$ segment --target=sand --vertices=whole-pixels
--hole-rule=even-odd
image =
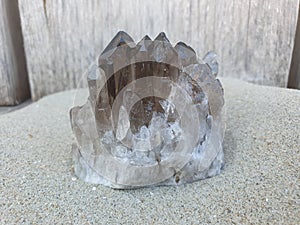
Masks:
[[[299,224],[300,220],[300,118],[300,91],[269,87],[259,86],[232,79],[222,79],[225,89],[227,127],[224,145],[226,165],[221,175],[194,183],[176,187],[161,187],[122,191],[118,191],[102,186],[85,183],[74,176],[72,168],[71,145],[74,140],[70,127],[68,111],[73,103],[75,91],[67,91],[48,96],[26,107],[0,116],[0,224],[22,223],[45,224],[51,223],[64,224],[72,223],[79,224],[97,223],[102,224],[202,224],[206,223],[235,224]]]

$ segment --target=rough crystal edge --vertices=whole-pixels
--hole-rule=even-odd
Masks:
[[[129,57],[128,64],[118,66],[119,69],[123,68],[129,65],[136,56],[142,48],[144,55],[142,57],[144,61],[153,61],[160,62],[162,60],[160,58],[156,57],[156,52],[158,48],[164,48],[168,51],[160,52],[164,56],[160,56],[163,60],[163,62],[172,64],[174,65],[186,67],[193,64],[199,64],[205,63],[210,69],[213,75],[216,77],[218,73],[218,64],[216,58],[217,57],[216,52],[210,51],[201,59],[197,58],[197,55],[195,51],[192,47],[187,45],[183,42],[179,42],[174,46],[172,45],[164,32],[159,33],[156,38],[152,41],[150,37],[146,35],[136,44],[132,37],[123,31],[119,31],[98,57],[98,66],[105,70],[105,73],[111,73],[110,68],[111,64],[113,64],[111,57],[114,53],[117,48],[121,46],[124,48],[128,48],[129,53],[128,56]],[[191,55],[190,59],[186,61],[180,57],[180,53],[184,51],[190,53]]]
[[[180,178],[180,170],[178,173],[174,173],[173,177],[170,178],[162,182],[153,185],[139,186],[128,186],[122,185],[109,181],[100,175],[92,168],[86,163],[79,150],[76,144],[72,144],[72,151],[74,170],[75,175],[82,180],[89,183],[103,185],[110,188],[123,190],[128,189],[133,189],[154,187],[161,186],[177,186],[188,183],[191,183],[208,178],[210,178],[220,174],[225,164],[224,161],[224,155],[223,150],[219,152],[215,159],[212,162],[210,167],[205,170],[198,173],[195,173],[193,177],[189,179]]]

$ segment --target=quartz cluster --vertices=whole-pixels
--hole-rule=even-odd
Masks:
[[[180,41],[173,47],[164,33],[160,33],[153,41],[146,35],[137,45],[129,35],[121,31],[112,40],[99,57],[97,63],[90,68],[87,77],[89,92],[89,97],[85,105],[72,108],[70,114],[72,127],[77,143],[73,145],[74,169],[76,175],[84,181],[101,184],[115,188],[124,189],[158,185],[177,185],[202,179],[219,174],[224,164],[224,157],[222,144],[224,132],[223,112],[224,98],[223,88],[216,76],[218,72],[218,64],[214,53],[210,52],[201,60],[196,55],[195,50]]]

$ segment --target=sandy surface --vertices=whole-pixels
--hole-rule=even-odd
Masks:
[[[18,105],[14,106],[0,106],[0,117],[3,113],[4,114],[15,111],[27,106],[33,102],[29,99],[24,102]]]
[[[122,191],[85,183],[75,178],[72,171],[71,144],[74,140],[70,127],[68,111],[73,102],[74,91],[60,93],[46,97],[22,109],[0,116],[0,224],[22,223],[64,223],[84,224],[96,222],[102,224],[110,223],[115,224],[188,224],[211,223],[229,224],[234,223],[241,224],[300,224],[300,183],[299,179],[300,159],[300,91],[258,86],[231,79],[223,79],[226,94],[227,126],[225,141],[225,149],[226,167],[220,176],[178,187],[164,187]]]

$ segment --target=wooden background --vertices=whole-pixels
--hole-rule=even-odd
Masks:
[[[18,8],[18,0],[0,0],[0,105],[13,105],[18,104],[30,97],[30,93],[29,88],[27,75],[25,58],[23,46],[23,42],[22,38]]]
[[[137,41],[147,34],[153,39],[161,31],[165,31],[172,43],[183,41],[191,45],[201,58],[209,50],[213,50],[219,55],[220,76],[235,77],[259,84],[287,87],[292,57],[298,17],[299,0],[181,0],[173,1],[153,0],[149,1],[95,0],[19,0],[19,7],[31,94],[32,98],[36,100],[47,94],[77,87],[80,79],[88,67],[118,31],[123,29]]]

